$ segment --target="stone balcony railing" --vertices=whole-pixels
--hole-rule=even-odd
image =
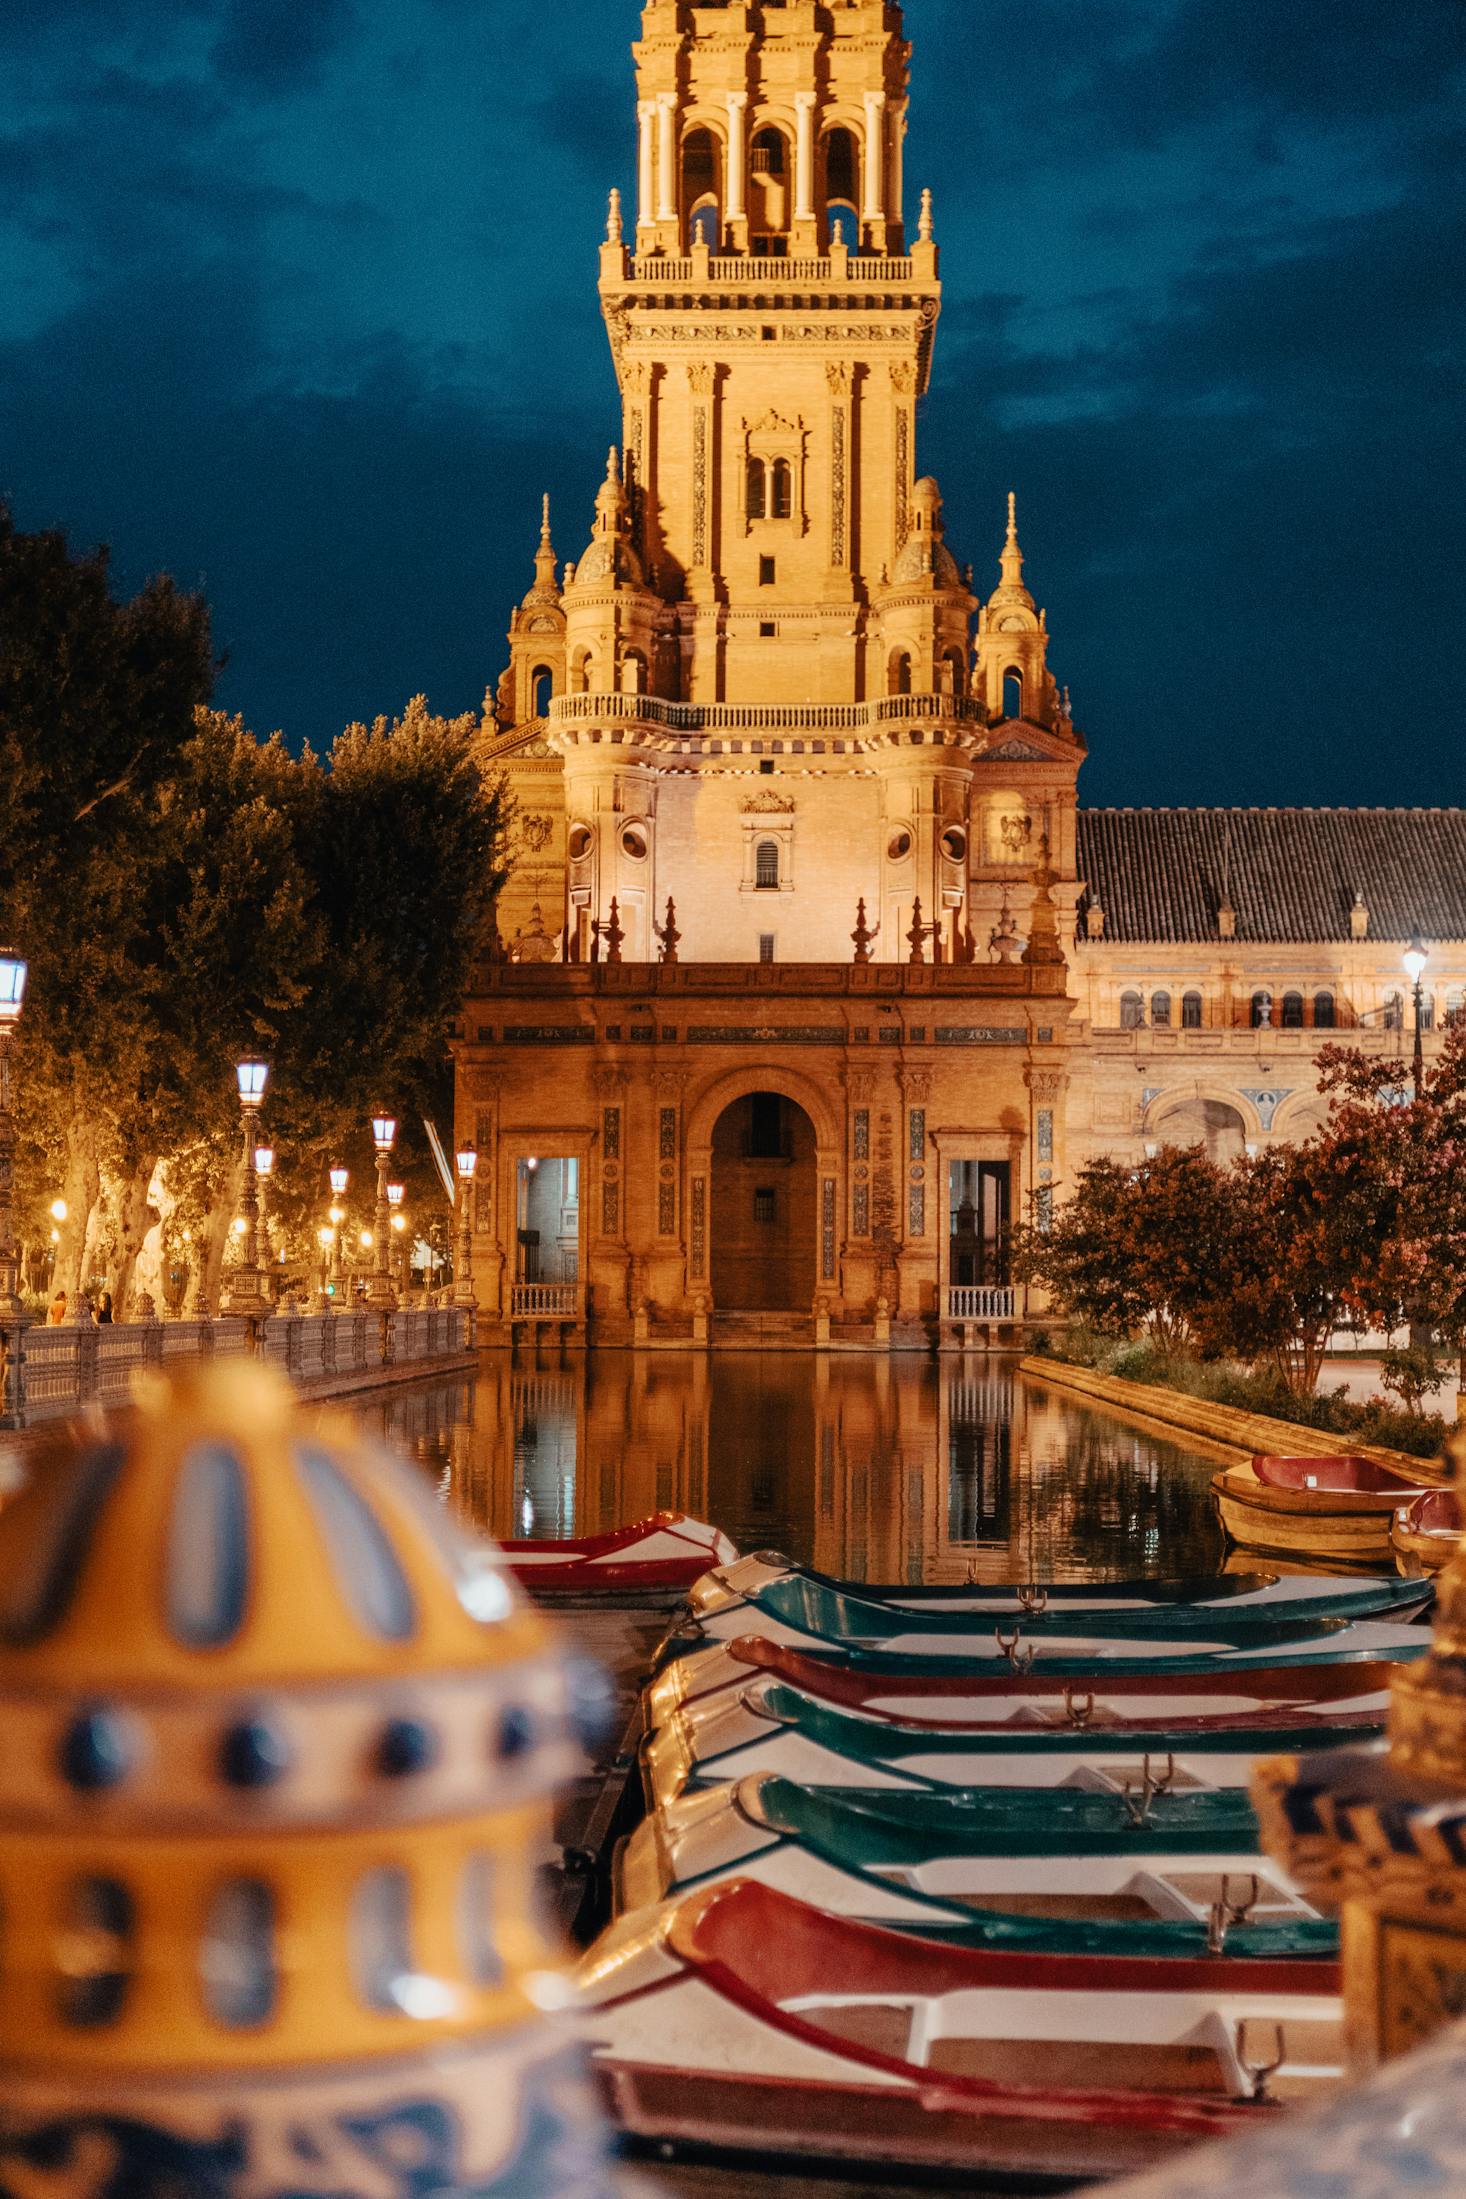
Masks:
[[[474,1347],[472,1311],[454,1306],[316,1314],[272,1313],[261,1320],[230,1315],[211,1319],[147,1320],[96,1326],[89,1322],[0,1329],[0,1424],[13,1429],[65,1416],[91,1404],[113,1407],[128,1403],[135,1374],[205,1359],[251,1355],[278,1367],[303,1388],[347,1387],[392,1369],[458,1358]]]
[[[916,278],[915,264],[910,256],[832,255],[793,258],[758,255],[708,255],[707,260],[649,254],[631,260],[631,280],[638,284],[683,285],[693,282],[734,283],[766,290],[802,283],[829,286],[910,283]]]
[[[606,692],[564,695],[550,701],[547,732],[582,724],[636,724],[674,734],[711,734],[728,732],[829,733],[869,734],[913,724],[987,725],[987,711],[973,698],[924,693],[881,697],[859,703],[771,704],[701,703],[673,701],[644,694]]]

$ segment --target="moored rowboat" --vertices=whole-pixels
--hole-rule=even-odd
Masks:
[[[1339,1746],[1372,1741],[1382,1729],[1385,1704],[1377,1700],[1369,1713],[1324,1729],[1276,1725],[1264,1731],[1229,1725],[1209,1732],[1162,1727],[1141,1737],[1123,1729],[1006,1726],[985,1734],[968,1728],[905,1724],[841,1709],[763,1675],[742,1687],[677,1710],[651,1733],[642,1750],[643,1782],[651,1808],[672,1800],[687,1789],[769,1770],[809,1786],[875,1789],[930,1786],[974,1790],[1094,1786],[1115,1793],[1167,1765],[1168,1792],[1247,1787],[1259,1756],[1326,1743]]]
[[[1382,1714],[1394,1665],[1393,1661],[1249,1665],[1243,1674],[1183,1660],[1178,1671],[1166,1659],[1102,1670],[1088,1686],[1082,1678],[1057,1676],[1045,1661],[1025,1670],[974,1672],[953,1658],[933,1667],[879,1653],[806,1651],[753,1636],[707,1646],[664,1666],[647,1686],[643,1699],[648,1729],[657,1727],[684,1706],[739,1690],[763,1673],[819,1700],[876,1718],[998,1731],[1014,1725],[1125,1731],[1138,1735],[1166,1728],[1210,1729],[1236,1723],[1254,1729],[1317,1722],[1326,1739],[1331,1721]],[[1423,1654],[1427,1637],[1411,1632],[1410,1647]]]
[[[1249,1465],[1226,1468],[1213,1477],[1212,1488],[1223,1527],[1232,1540],[1250,1549],[1288,1554],[1313,1553],[1365,1563],[1393,1562],[1391,1528],[1396,1513],[1417,1499],[1423,1484],[1369,1460],[1350,1456],[1287,1458],[1258,1456]]]
[[[1389,1572],[1376,1578],[1356,1577],[1347,1585],[1326,1586],[1316,1577],[1257,1571],[1172,1581],[1152,1579],[1089,1583],[884,1587],[835,1579],[774,1553],[763,1551],[711,1569],[690,1589],[688,1608],[702,1630],[727,1636],[726,1618],[743,1604],[754,1604],[811,1632],[874,1638],[917,1617],[930,1626],[964,1632],[1002,1622],[1036,1626],[1042,1619],[1052,1631],[1175,1635],[1227,1626],[1408,1617],[1423,1608],[1430,1598]]]
[[[1278,2101],[1326,2096],[1341,2074],[1342,2042],[1338,2001],[1312,1988],[1308,1965],[1170,1962],[981,1952],[937,1946],[815,1911],[756,1885],[734,1885],[613,1926],[584,1961],[579,1984],[594,2061],[624,2130],[646,2141],[836,2161],[879,2160],[887,2176],[904,2167],[1094,2176],[1153,2161],[1179,2145],[1257,2121],[1261,2066]]]
[[[644,1822],[618,1849],[615,1867],[616,1908],[622,1913],[737,1877],[749,1878],[838,1914],[967,1944],[1029,1945],[1069,1951],[1195,1954],[1217,1939],[1232,1953],[1334,1956],[1337,1931],[1248,1840],[1206,1853],[1177,1853],[1162,1833],[1137,1845],[1095,1832],[1099,1814],[1088,1804],[1082,1819],[1071,1812],[1066,1834],[1100,1842],[1093,1853],[1043,1854],[992,1853],[991,1822],[973,1832],[968,1812],[890,1807],[886,1797],[814,1790],[766,1776],[687,1796]]]
[[[574,1540],[510,1540],[500,1545],[509,1566],[521,1583],[534,1593],[635,1592],[673,1592],[687,1589],[713,1565],[737,1561],[736,1547],[716,1528],[681,1514],[662,1512],[611,1532]]]
[[[1432,1575],[1440,1571],[1458,1550],[1465,1526],[1458,1497],[1453,1489],[1432,1489],[1415,1498],[1406,1509],[1396,1511],[1391,1518],[1390,1539],[1402,1575]]]

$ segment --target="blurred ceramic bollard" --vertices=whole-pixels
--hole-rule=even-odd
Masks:
[[[547,2015],[565,1990],[535,1889],[556,1785],[578,1760],[565,1658],[489,1547],[464,1536],[418,1476],[341,1421],[306,1421],[282,1378],[254,1364],[227,1362],[149,1385],[134,1423],[46,1458],[0,1518],[0,1914],[0,2194],[21,2199],[606,2199],[613,2187],[577,2049]]]

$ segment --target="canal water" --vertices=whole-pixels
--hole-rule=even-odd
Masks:
[[[358,1410],[418,1461],[454,1507],[495,1537],[595,1534],[663,1508],[717,1523],[745,1551],[772,1548],[845,1579],[915,1583],[1185,1575],[1218,1570],[1224,1553],[1208,1490],[1219,1459],[1138,1429],[1002,1362],[758,1352],[713,1355],[600,1353],[559,1363],[485,1355],[477,1378],[396,1391]]]

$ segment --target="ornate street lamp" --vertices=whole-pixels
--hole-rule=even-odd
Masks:
[[[275,1157],[274,1149],[267,1145],[258,1145],[254,1151],[254,1165],[259,1194],[259,1232],[261,1249],[263,1256],[262,1265],[272,1258],[272,1241],[269,1208],[269,1187],[273,1172]]]
[[[13,1227],[13,1177],[15,1130],[11,1107],[9,1056],[11,1040],[22,1010],[28,972],[27,962],[8,950],[0,950],[0,1321],[15,1323],[25,1316],[18,1289],[19,1273]]]
[[[401,1210],[405,1196],[405,1186],[400,1183],[388,1183],[387,1189],[390,1217],[390,1227],[393,1234],[390,1250],[393,1279],[400,1296],[404,1290],[404,1279],[402,1273],[402,1258],[407,1219]]]
[[[331,1249],[329,1273],[331,1303],[336,1311],[346,1310],[345,1280],[342,1259],[343,1226],[345,1219],[345,1210],[342,1204],[349,1182],[349,1170],[337,1164],[328,1170],[333,1200],[329,1213],[331,1227],[330,1237]]]
[[[269,1301],[258,1259],[260,1201],[256,1171],[255,1132],[269,1074],[268,1064],[256,1059],[246,1059],[237,1064],[236,1075],[243,1120],[245,1165],[242,1207],[241,1256],[225,1295],[226,1312],[256,1316],[269,1310]]]
[[[1414,1009],[1413,1070],[1414,1097],[1419,1100],[1423,1079],[1423,1047],[1422,1043],[1423,1009],[1422,976],[1428,957],[1428,949],[1417,932],[1401,959],[1412,988]]]
[[[459,1216],[459,1247],[454,1293],[455,1304],[470,1308],[476,1304],[472,1270],[473,1244],[472,1192],[477,1168],[477,1152],[471,1145],[457,1151],[456,1158]]]
[[[376,1156],[377,1192],[373,1234],[374,1263],[368,1286],[368,1303],[383,1310],[391,1310],[397,1303],[390,1272],[390,1207],[387,1191],[387,1176],[397,1132],[396,1118],[382,1112],[372,1117],[372,1132]]]

